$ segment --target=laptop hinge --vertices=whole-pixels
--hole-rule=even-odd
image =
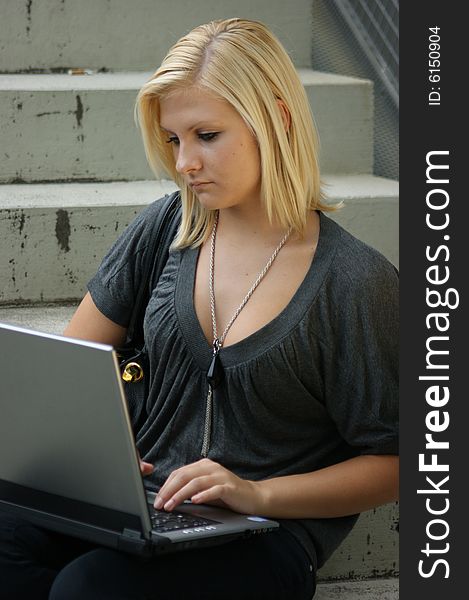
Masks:
[[[118,537],[117,547],[118,549],[126,552],[135,553],[142,555],[148,554],[150,549],[147,540],[144,539],[139,531],[133,530],[134,529],[124,528],[122,534]]]
[[[143,539],[141,533],[141,532],[132,529],[126,528],[124,528],[122,534],[123,537],[128,539],[135,540],[141,540]]]

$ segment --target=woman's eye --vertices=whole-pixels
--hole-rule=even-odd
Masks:
[[[167,141],[166,143],[171,144],[176,144],[176,146],[179,142],[179,139],[175,136],[171,136]]]
[[[208,132],[206,133],[199,133],[198,135],[201,140],[206,141],[211,141],[213,140],[218,136],[219,132]]]

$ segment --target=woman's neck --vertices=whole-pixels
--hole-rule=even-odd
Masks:
[[[263,206],[259,203],[227,208],[219,210],[219,222],[218,229],[223,237],[237,244],[242,244],[244,240],[256,241],[267,245],[275,244],[287,232],[286,228],[276,222],[272,223],[270,222]]]

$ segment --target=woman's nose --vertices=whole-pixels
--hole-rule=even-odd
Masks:
[[[176,163],[176,168],[177,172],[183,175],[192,171],[200,170],[201,166],[201,160],[199,155],[196,149],[190,146],[181,143],[178,148],[177,152]]]

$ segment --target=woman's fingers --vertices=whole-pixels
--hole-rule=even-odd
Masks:
[[[154,466],[150,463],[146,462],[141,459],[139,451],[137,449],[137,454],[139,462],[140,470],[142,474],[142,476],[146,476],[151,474],[154,470]]]
[[[168,511],[173,510],[174,507],[182,503],[186,500],[191,499],[194,495],[199,493],[212,487],[214,478],[211,474],[207,476],[203,476],[192,479],[185,485],[176,492],[164,503],[163,508]]]
[[[195,503],[208,503],[226,507],[237,512],[255,514],[260,504],[260,490],[256,482],[242,479],[219,464],[207,459],[196,462],[178,469],[171,474],[158,493],[155,503],[155,508],[170,511],[176,506],[189,499]]]
[[[219,484],[220,485],[215,485],[196,494],[190,499],[194,503],[212,503],[218,500],[218,504],[221,505],[226,506],[226,503],[222,500],[225,492],[224,486]]]
[[[155,508],[168,510],[190,498],[195,494],[202,491],[214,483],[214,477],[221,477],[229,472],[218,464],[208,459],[202,459],[202,460],[183,467],[172,472],[158,493],[155,503]]]
[[[139,461],[140,465],[140,469],[143,476],[147,476],[151,474],[154,470],[154,466],[150,463],[141,460]]]

